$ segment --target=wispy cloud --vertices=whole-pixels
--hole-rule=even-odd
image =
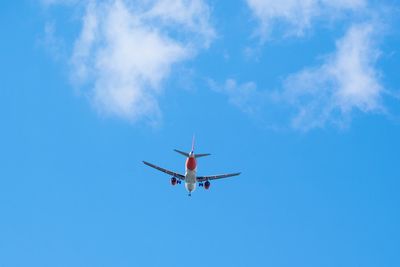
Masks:
[[[248,5],[254,16],[260,24],[257,33],[262,39],[268,38],[275,28],[283,31],[284,35],[291,35],[300,36],[304,34],[305,30],[309,29],[316,18],[331,19],[344,11],[355,10],[359,10],[367,5],[365,0],[338,0],[334,1],[330,0],[287,0],[283,1],[267,0],[246,0]]]
[[[223,86],[210,85],[214,90],[227,95],[229,102],[248,114],[256,114],[260,112],[269,119],[268,124],[274,127],[282,127],[281,121],[288,121],[283,119],[282,114],[289,118],[293,128],[303,131],[324,127],[327,123],[344,128],[350,121],[355,111],[366,113],[374,112],[379,113],[385,110],[383,103],[384,88],[380,81],[380,72],[375,68],[381,52],[378,48],[377,40],[379,40],[379,25],[372,23],[357,24],[350,27],[343,37],[336,42],[336,50],[330,54],[325,56],[322,65],[306,68],[285,78],[279,90],[259,90],[254,82],[239,84],[234,80],[228,79]],[[273,121],[274,116],[270,116],[272,111],[281,115],[279,122]]]
[[[268,99],[268,96],[265,92],[258,90],[257,85],[253,82],[239,83],[234,79],[231,78],[226,80],[223,84],[219,84],[212,80],[209,81],[210,88],[216,92],[221,93],[227,96],[229,103],[240,109],[241,111],[246,113],[250,115],[254,115],[261,111],[264,104]]]
[[[55,61],[59,61],[66,60],[67,56],[65,53],[65,45],[64,41],[60,38],[57,37],[55,23],[53,22],[47,22],[45,25],[43,37],[42,35],[39,39],[38,42],[41,46],[45,47],[46,50],[51,56]]]
[[[375,112],[383,110],[383,106],[381,101],[383,88],[379,80],[379,72],[375,69],[376,61],[381,53],[377,47],[376,40],[378,27],[371,23],[353,25],[347,32],[344,37],[336,42],[336,51],[332,54],[327,56],[325,61],[320,67],[308,68],[289,76],[285,82],[284,87],[283,98],[290,104],[296,107],[298,112],[292,122],[294,127],[305,130],[322,126],[328,122],[332,122],[338,124],[343,124],[350,116],[352,111],[357,110],[364,112]]]
[[[157,122],[161,114],[158,104],[157,97],[163,90],[163,83],[169,76],[174,66],[195,56],[200,49],[208,47],[215,35],[214,29],[210,24],[210,11],[207,5],[201,0],[179,0],[171,2],[165,0],[143,1],[116,0],[110,1],[92,1],[87,2],[82,21],[82,28],[79,36],[75,42],[71,58],[72,74],[73,81],[80,86],[86,85],[90,87],[89,95],[95,106],[101,113],[118,116],[133,121],[145,119],[150,122]],[[53,0],[51,4],[58,2]]]

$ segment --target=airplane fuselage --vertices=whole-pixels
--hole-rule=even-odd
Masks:
[[[185,166],[185,187],[189,193],[190,196],[191,192],[195,190],[196,186],[196,180],[197,164],[196,160],[192,152],[188,158],[187,158]]]

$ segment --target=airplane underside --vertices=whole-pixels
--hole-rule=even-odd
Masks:
[[[195,190],[196,186],[196,170],[188,170],[186,171],[185,180],[185,187],[189,193],[189,196],[191,196],[191,192],[193,192]]]

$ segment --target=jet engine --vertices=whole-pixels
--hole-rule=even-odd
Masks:
[[[172,177],[171,180],[171,185],[175,186],[177,183],[178,182],[176,177]]]
[[[211,184],[209,183],[211,182],[207,181],[204,183],[204,187],[207,191],[209,189]]]

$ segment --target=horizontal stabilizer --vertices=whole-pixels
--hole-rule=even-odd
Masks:
[[[204,154],[195,154],[195,158],[198,158],[211,155],[212,154],[206,153]]]
[[[174,149],[174,151],[184,156],[189,157],[189,153],[184,152],[176,149]]]

